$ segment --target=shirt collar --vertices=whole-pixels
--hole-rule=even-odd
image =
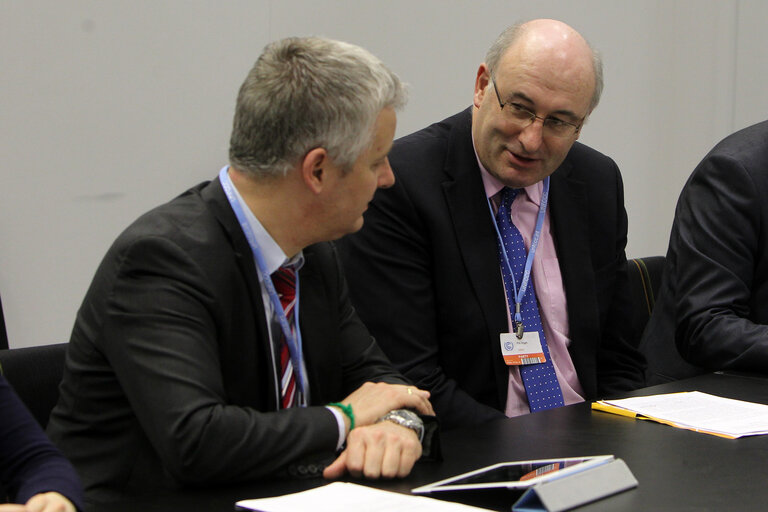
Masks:
[[[498,194],[505,186],[502,182],[488,172],[480,160],[475,149],[475,154],[478,165],[479,166],[484,187],[487,198],[491,198]],[[543,189],[543,182],[539,180],[539,182],[524,188],[525,193],[530,200],[538,206],[540,205]],[[473,149],[475,148],[474,139],[473,137]]]
[[[303,266],[304,262],[303,250],[301,251],[292,258],[288,258],[281,248],[264,227],[246,204],[236,187],[233,186],[234,193],[246,217],[246,219],[255,237],[263,258],[269,276],[282,266],[290,265],[297,271]]]

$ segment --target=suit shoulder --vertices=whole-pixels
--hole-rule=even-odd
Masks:
[[[425,165],[441,165],[453,141],[465,135],[469,136],[471,132],[471,111],[468,109],[456,114],[396,140],[389,155],[393,168],[397,172],[402,172],[412,167],[421,167]]]
[[[726,137],[715,146],[701,162],[705,164],[711,160],[729,161],[729,167],[742,167],[749,175],[768,177],[768,142],[768,120],[763,122],[744,128]]]
[[[608,165],[612,166],[616,164],[612,158],[591,147],[577,141],[573,145],[567,156],[568,159],[581,163],[591,163],[594,165]]]
[[[572,175],[588,182],[594,179],[613,179],[620,178],[620,172],[618,166],[612,158],[582,143],[575,142],[567,155],[564,168]]]
[[[170,248],[174,247],[196,259],[203,261],[209,261],[232,251],[232,243],[222,225],[212,211],[209,204],[202,195],[207,183],[201,183],[178,196],[170,201],[155,207],[142,215],[122,231],[112,244],[107,254],[122,259],[121,255],[152,249],[154,251],[161,247]]]
[[[754,151],[756,147],[760,147],[764,148],[768,146],[765,142],[768,137],[768,121],[765,121],[743,128],[725,137],[713,148],[713,152],[717,151],[727,153],[727,152]]]
[[[200,192],[209,183],[205,182],[191,188],[168,202],[158,205],[141,215],[124,230],[120,238],[128,237],[161,235],[166,236],[174,232],[184,232],[193,224],[208,210]]]

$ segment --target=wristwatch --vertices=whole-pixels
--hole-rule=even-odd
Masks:
[[[377,420],[377,422],[386,421],[390,421],[414,431],[417,435],[421,443],[424,433],[424,425],[422,419],[415,413],[406,409],[397,409],[389,412]]]

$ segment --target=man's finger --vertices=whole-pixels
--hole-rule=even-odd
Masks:
[[[346,470],[346,465],[347,451],[345,450],[329,465],[324,469],[323,473],[323,477],[327,479],[337,479],[343,476]]]

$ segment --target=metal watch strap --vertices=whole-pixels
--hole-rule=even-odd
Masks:
[[[420,417],[415,413],[406,409],[397,409],[389,412],[377,420],[377,422],[386,421],[390,421],[414,431],[421,442],[423,438],[424,432],[424,424]]]

